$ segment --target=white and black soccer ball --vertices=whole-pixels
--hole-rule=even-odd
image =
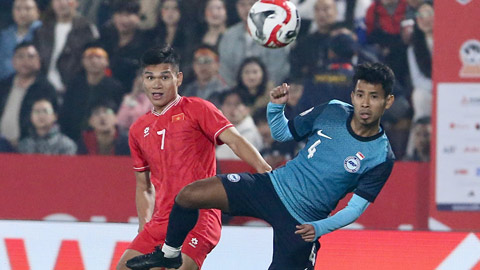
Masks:
[[[294,4],[287,0],[258,0],[251,8],[248,15],[248,25],[249,31],[253,39],[261,45],[270,48],[278,48],[286,46],[295,40],[299,31],[301,20]]]

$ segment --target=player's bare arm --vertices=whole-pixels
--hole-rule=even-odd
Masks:
[[[290,86],[286,83],[284,83],[281,85],[276,87],[270,91],[270,99],[272,103],[279,104],[283,104],[287,103],[288,99],[288,94]]]
[[[155,190],[150,180],[150,171],[145,171],[143,172],[135,172],[136,182],[136,204],[137,212],[139,220],[139,227],[138,231],[143,230],[144,225],[151,219],[153,212],[154,208],[155,196]]]
[[[219,137],[222,141],[230,147],[235,154],[254,168],[260,173],[267,172],[272,170],[271,166],[265,161],[256,148],[243,137],[239,133],[234,127],[230,127],[221,133]]]

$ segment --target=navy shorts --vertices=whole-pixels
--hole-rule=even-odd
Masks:
[[[268,270],[313,270],[317,252],[320,246],[319,241],[311,242],[305,242],[300,235],[295,235],[296,225],[300,225],[289,213],[278,196],[267,173],[259,174],[242,173],[240,174],[224,174],[218,175],[221,179],[227,194],[229,205],[229,214],[235,216],[247,216],[259,218],[264,220],[272,226],[274,235],[273,252],[273,260]]]

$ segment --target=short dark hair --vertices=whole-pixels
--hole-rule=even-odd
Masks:
[[[31,104],[31,109],[33,109],[34,104],[35,104],[40,101],[45,101],[49,102],[52,106],[54,113],[58,113],[59,106],[58,103],[57,99],[46,95],[40,95],[36,97],[35,98]]]
[[[23,41],[16,45],[14,49],[14,53],[15,53],[20,49],[32,46],[36,48],[33,42],[27,41]]]
[[[245,97],[234,88],[235,89],[230,89],[226,91],[222,92],[218,95],[218,98],[220,106],[222,105],[229,96],[236,95],[238,96],[242,104],[246,105],[246,102]]]
[[[140,4],[138,0],[115,0],[113,4],[113,8],[112,6],[113,13],[120,13],[135,14],[139,14],[140,10]]]
[[[100,99],[96,101],[95,101],[89,106],[88,113],[88,117],[91,117],[95,111],[101,108],[104,108],[113,110],[114,113],[117,113],[118,107],[118,106],[113,100],[104,98],[106,99]]]
[[[395,78],[393,71],[387,65],[380,63],[370,63],[366,62],[368,63],[363,63],[355,67],[355,73],[353,79],[353,85],[357,84],[358,80],[363,80],[369,83],[374,84],[381,84],[383,89],[385,92],[385,97],[393,93],[393,89]]]
[[[149,49],[142,55],[141,59],[141,63],[142,69],[150,65],[167,64],[171,64],[175,71],[179,71],[180,59],[173,48],[169,46],[163,47],[154,47]]]

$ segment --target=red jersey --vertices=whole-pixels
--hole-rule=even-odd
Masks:
[[[129,143],[134,164],[134,170],[138,172],[150,170],[151,174],[151,181],[155,188],[155,209],[151,220],[157,223],[166,223],[177,193],[185,186],[197,180],[216,175],[215,144],[223,144],[218,137],[225,129],[233,126],[219,110],[211,103],[199,98],[178,96],[175,100],[168,104],[162,112],[158,113],[152,110],[138,119],[131,127],[129,133]],[[220,210],[208,210],[215,219],[220,221]],[[212,216],[208,217],[211,221]]]

